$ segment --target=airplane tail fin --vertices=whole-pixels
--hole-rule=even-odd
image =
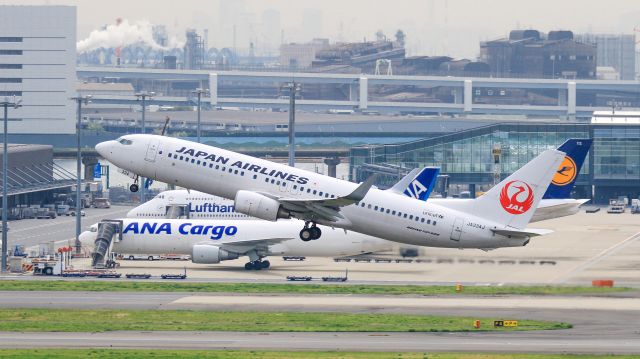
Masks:
[[[561,145],[558,150],[566,153],[566,156],[558,168],[548,188],[542,199],[569,199],[578,175],[593,141],[592,139],[569,139]]]
[[[418,174],[407,186],[403,193],[407,196],[415,198],[422,201],[426,201],[429,197],[434,188],[440,169],[437,167],[425,167]]]
[[[565,153],[557,150],[546,150],[483,195],[469,202],[462,208],[470,213],[505,226],[522,230],[528,224],[553,177],[558,167],[565,157]]]

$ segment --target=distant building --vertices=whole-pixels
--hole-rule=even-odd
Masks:
[[[596,46],[574,40],[572,31],[551,31],[547,36],[536,30],[514,30],[510,32],[509,38],[490,41],[481,43],[481,60],[489,65],[493,76],[502,77],[566,78],[578,78],[587,79],[596,77]]]
[[[280,62],[281,66],[302,69],[311,67],[311,65],[319,51],[329,47],[329,39],[314,39],[310,42],[301,44],[297,43],[283,44],[280,48]]]
[[[9,125],[9,132],[13,134],[68,134],[75,133],[75,105],[69,98],[75,96],[76,70],[76,8],[71,6],[0,6],[0,97],[15,96],[21,99],[23,107],[10,111],[9,115],[13,120]]]
[[[323,49],[317,53],[315,59],[312,63],[312,67],[318,68],[335,65],[347,65],[360,68],[363,73],[373,73],[377,60],[390,60],[394,66],[400,65],[405,57],[405,50],[399,43],[385,40],[381,41],[354,43],[339,43]]]
[[[636,60],[635,36],[627,34],[612,35],[608,34],[582,34],[575,37],[582,42],[595,45],[597,50],[597,66],[612,67],[618,71],[621,80],[634,80],[636,76],[635,64]]]
[[[94,95],[117,96],[128,96],[133,97],[135,93],[134,89],[132,84],[128,83],[106,83],[86,82],[77,83],[77,91],[79,95]]]

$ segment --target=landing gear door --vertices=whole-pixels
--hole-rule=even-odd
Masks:
[[[159,141],[157,140],[151,140],[148,146],[145,157],[145,160],[149,162],[155,162],[155,161],[157,154],[159,145]]]
[[[454,222],[454,223],[451,234],[450,239],[455,241],[459,241],[461,237],[465,220],[462,218],[456,218]]]

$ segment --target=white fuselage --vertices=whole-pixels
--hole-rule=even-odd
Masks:
[[[322,227],[323,236],[321,241],[302,242],[297,236],[300,229],[299,222],[294,220],[283,220],[275,222],[256,220],[189,220],[167,219],[144,219],[124,218],[122,239],[114,238],[112,249],[114,253],[139,254],[192,254],[193,246],[199,244],[213,245],[229,249],[236,245],[239,251],[246,245],[256,248],[257,253],[262,256],[277,255],[316,257],[329,257],[354,255],[389,250],[393,247],[391,242],[358,233],[350,233],[346,234],[344,230]],[[95,225],[92,229],[81,234],[81,242],[86,245],[93,245],[97,234]],[[282,239],[279,243],[263,245],[255,241],[263,240],[267,242],[274,239]],[[242,242],[253,241],[250,245]]]
[[[241,190],[278,195],[285,198],[306,200],[311,199],[327,199],[347,196],[357,188],[357,184],[210,146],[173,138],[147,135],[129,135],[125,137],[131,142],[127,146],[115,141],[104,142],[95,147],[99,153],[121,168],[149,178],[231,199]],[[476,215],[428,202],[423,202],[389,191],[385,191],[372,187],[360,202],[341,207],[339,211],[340,219],[333,221],[326,221],[321,218],[304,218],[334,227],[342,228],[397,242],[425,246],[457,248],[492,248],[522,246],[528,242],[528,238],[512,238],[494,233],[491,229],[505,227],[505,223],[494,223]]]
[[[188,209],[190,218],[201,219],[253,219],[250,216],[234,211],[234,201],[197,191],[177,190],[169,190],[162,192],[152,199],[128,212],[127,217],[132,218],[161,218],[165,216],[167,207],[171,205],[185,205]],[[542,199],[539,204],[531,220],[533,222],[573,215],[579,211],[579,207],[589,200],[583,199]],[[444,198],[428,198],[429,202],[453,208],[472,199]]]

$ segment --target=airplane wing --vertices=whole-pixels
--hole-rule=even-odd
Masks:
[[[334,198],[320,199],[316,198],[308,199],[277,197],[272,194],[260,192],[263,195],[275,199],[287,210],[291,212],[294,217],[306,220],[323,220],[329,222],[335,222],[345,217],[340,214],[340,207],[347,206],[360,201],[364,198],[371,187],[377,178],[377,174],[372,174],[367,180],[363,182],[352,192],[345,196]]]
[[[294,239],[294,237],[286,237],[281,238],[263,238],[259,239],[237,240],[232,241],[234,242],[220,243],[214,243],[208,242],[200,243],[198,244],[203,244],[217,246],[227,251],[240,254],[244,254],[252,250],[259,252],[264,252],[268,251],[268,247],[289,240]]]

